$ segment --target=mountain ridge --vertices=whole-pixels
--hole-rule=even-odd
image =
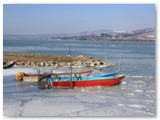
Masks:
[[[37,40],[40,39],[58,40],[68,40],[66,39],[75,40],[103,40],[122,41],[155,41],[156,35],[156,33],[155,28],[144,28],[142,29],[133,30],[127,31],[120,31],[104,29],[100,30],[88,31],[76,33],[58,33],[44,34],[26,35],[7,34],[4,34],[4,39],[37,39]]]

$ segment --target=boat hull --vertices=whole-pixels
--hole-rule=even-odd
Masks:
[[[75,81],[57,81],[51,82],[51,86],[56,88],[57,87],[84,87],[99,86],[112,86],[117,84],[121,82],[121,80],[125,77],[124,75],[119,77],[113,78],[108,78],[101,80],[103,79],[95,80],[89,80]]]

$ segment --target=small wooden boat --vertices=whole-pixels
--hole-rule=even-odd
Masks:
[[[119,74],[115,76],[105,77],[92,77],[88,76],[80,77],[81,78],[77,77],[73,77],[71,78],[61,79],[57,80],[57,78],[50,78],[52,77],[47,78],[49,84],[51,84],[51,86],[55,88],[68,87],[66,88],[71,87],[69,88],[76,87],[84,87],[99,86],[110,86],[115,85],[121,82],[121,80],[126,76],[123,74]]]
[[[46,78],[44,77],[49,75],[52,76],[61,76],[70,75],[70,73],[56,73],[46,74],[48,73],[40,74],[26,74],[23,72],[18,72],[16,75],[16,81],[20,81],[24,80],[22,81],[34,82],[38,82],[39,79],[44,78]],[[85,71],[77,72],[72,73],[72,76],[77,75],[86,76],[91,74],[93,70],[89,70]]]
[[[10,61],[10,62],[3,65],[3,69],[6,69],[11,67],[16,63],[14,61]]]

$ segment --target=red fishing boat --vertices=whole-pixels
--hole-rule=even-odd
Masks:
[[[106,77],[91,77],[87,76],[83,77],[83,76],[79,79],[75,77],[68,79],[69,78],[61,80],[59,80],[61,79],[57,80],[53,78],[49,78],[48,81],[51,85],[51,86],[55,88],[62,87],[84,87],[99,86],[110,86],[115,85],[121,82],[122,80],[125,76],[124,74],[120,74],[116,76]]]

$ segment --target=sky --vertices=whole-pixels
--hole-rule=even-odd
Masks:
[[[89,31],[100,30],[104,29],[109,30],[123,31],[128,30],[132,30],[155,27],[156,23],[156,9],[154,4],[3,4],[3,33],[6,34],[41,34],[64,33],[75,33]]]

